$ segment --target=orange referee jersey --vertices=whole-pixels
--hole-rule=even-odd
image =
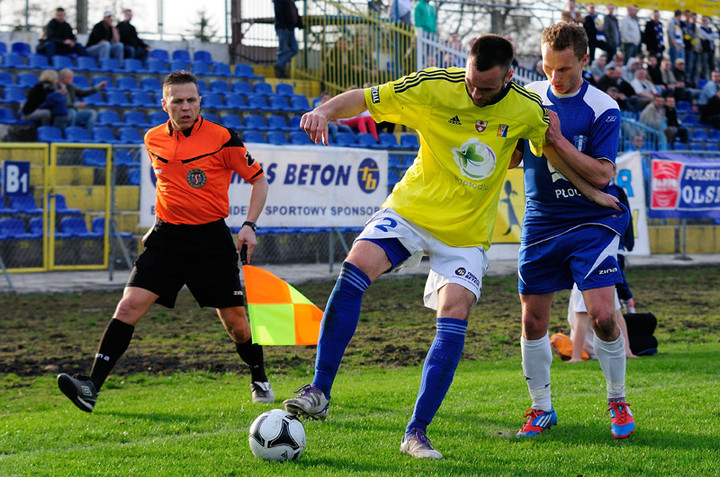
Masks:
[[[191,129],[183,131],[173,131],[169,122],[150,129],[144,139],[157,180],[155,213],[164,223],[193,225],[203,224],[226,218],[229,214],[229,203],[228,190],[233,171],[249,183],[265,173],[259,163],[253,159],[236,133],[229,129],[199,117]]]

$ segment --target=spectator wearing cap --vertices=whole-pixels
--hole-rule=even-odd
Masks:
[[[124,58],[124,46],[120,39],[119,33],[117,29],[113,24],[113,16],[111,11],[104,11],[103,20],[95,24],[89,36],[86,48],[88,55],[95,57],[99,60],[106,59],[111,57],[116,59],[121,66]]]
[[[124,46],[124,57],[137,59],[144,62],[146,60],[151,49],[144,41],[139,38],[135,26],[130,23],[133,17],[133,13],[131,9],[126,9],[123,11],[124,17],[124,21],[118,23],[116,28],[119,33],[120,41]]]

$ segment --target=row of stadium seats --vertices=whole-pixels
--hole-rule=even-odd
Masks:
[[[91,221],[91,226],[89,230],[85,218],[77,216],[62,217],[58,224],[58,229],[55,234],[56,239],[83,238],[103,238],[105,229],[105,221],[104,217],[94,217]],[[10,217],[0,219],[0,240],[15,239],[23,240],[30,239],[43,239],[43,217],[37,217],[30,219],[27,228],[23,219]],[[126,232],[119,232],[117,235],[124,238],[130,238],[133,234]]]
[[[144,131],[133,127],[125,127],[119,128],[117,136],[111,127],[96,126],[90,131],[86,128],[74,126],[67,127],[63,130],[54,126],[39,126],[37,129],[37,142],[59,142],[90,143],[125,144],[142,144]]]
[[[188,50],[181,49],[175,50],[170,54],[168,50],[156,48],[152,50],[149,56],[156,59],[167,61],[171,60],[200,61],[210,63],[214,63],[211,52],[205,50],[196,50],[192,56]],[[0,56],[9,53],[17,54],[24,57],[28,57],[33,55],[32,47],[29,43],[18,41],[12,43],[9,50],[5,42],[0,42]]]
[[[41,215],[43,211],[36,203],[34,196],[31,194],[15,194],[7,197],[7,206],[5,197],[0,196],[0,215],[15,215],[22,214],[35,216],[36,215]],[[56,194],[55,210],[57,214],[72,215],[81,213],[79,209],[67,208],[65,197],[61,194]]]

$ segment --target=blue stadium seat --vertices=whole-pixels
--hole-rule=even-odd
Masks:
[[[86,128],[82,127],[74,126],[69,126],[64,129],[64,133],[65,137],[68,142],[78,143],[82,143],[91,142],[91,138],[89,132]]]
[[[141,90],[130,92],[130,104],[132,107],[145,108],[151,105],[155,104],[149,91]]]
[[[129,76],[124,76],[118,78],[116,82],[116,89],[123,90],[129,92],[142,90],[139,86],[136,78]]]
[[[691,114],[686,114],[682,116],[682,122],[684,126],[690,127],[694,127],[699,125],[700,123],[696,114],[689,113]]]
[[[158,112],[153,112],[148,115],[148,121],[153,127],[161,124],[168,123],[169,117],[167,113],[163,111],[156,111]]]
[[[180,49],[178,49],[173,51],[172,56],[172,60],[178,60],[186,62],[186,63],[191,61],[191,56],[188,50]]]
[[[232,93],[225,95],[225,104],[227,109],[243,109],[246,105],[245,98],[243,95]]]
[[[264,143],[266,142],[262,132],[258,131],[251,130],[249,131],[245,131],[242,138],[243,142],[252,143]]]
[[[690,140],[698,142],[703,142],[708,140],[708,133],[706,129],[704,128],[696,128],[693,130],[692,139]]]
[[[679,113],[688,113],[692,111],[691,104],[687,101],[682,100],[677,102],[676,107],[676,111]]]
[[[356,136],[356,147],[365,148],[372,148],[376,146],[377,142],[372,134],[368,133],[358,133]]]
[[[262,81],[258,81],[253,86],[253,93],[268,96],[274,94],[272,87],[269,83]]]
[[[65,217],[60,220],[60,232],[71,238],[103,238],[103,233],[96,233],[88,231],[85,219],[81,217]]]
[[[221,124],[226,127],[236,130],[243,130],[243,122],[239,115],[232,113],[222,115],[221,120]]]
[[[105,217],[99,216],[101,217],[94,217],[91,222],[91,233],[97,234],[104,235],[105,231]],[[124,238],[132,238],[132,233],[128,232],[116,232],[115,235]],[[139,172],[139,169],[134,169],[138,172]],[[133,185],[140,185],[139,184],[130,184]],[[128,173],[133,171],[131,169]]]
[[[202,104],[203,108],[208,109],[226,109],[224,102],[223,96],[219,94],[215,93],[202,94]]]
[[[106,92],[105,101],[108,106],[117,107],[129,107],[134,105],[128,100],[125,91],[117,90],[111,90]]]
[[[73,84],[78,88],[83,89],[87,89],[91,86],[86,76],[75,74],[73,78]]]
[[[44,234],[43,231],[43,217],[34,217],[30,219],[28,224],[29,232],[34,238],[42,238]]]
[[[82,213],[80,209],[74,208],[68,208],[65,196],[61,194],[55,194],[55,209],[57,214],[70,215],[77,215]]]
[[[292,111],[299,112],[305,112],[311,109],[306,96],[297,94],[290,97],[290,106]]]
[[[14,53],[8,53],[3,56],[3,68],[21,68],[25,65],[25,61],[24,57],[18,54]]]
[[[290,144],[297,145],[315,145],[310,139],[308,135],[303,131],[294,131],[290,133]]]
[[[0,42],[0,55],[5,55],[7,52],[7,46],[4,42]]]
[[[149,58],[155,59],[163,61],[168,62],[170,59],[168,51],[164,49],[154,48],[149,53]]]
[[[198,50],[194,52],[193,56],[193,60],[196,61],[202,61],[208,63],[213,63],[212,55],[209,51],[203,50]]]
[[[101,82],[106,82],[106,90],[108,91],[113,90],[117,90],[118,88],[114,86],[114,83],[112,77],[107,75],[97,75],[93,76],[91,82],[93,87],[97,87]]]
[[[166,60],[164,60],[153,58],[148,58],[145,64],[145,68],[148,73],[160,74],[164,74],[168,72],[167,63],[166,65]],[[153,51],[157,50],[151,50],[150,55]]]
[[[268,128],[266,124],[263,116],[256,114],[247,114],[244,119],[244,130],[257,130],[261,131],[268,130]]]
[[[121,126],[125,124],[120,118],[118,112],[114,110],[103,110],[98,112],[97,118],[96,125],[101,126]]]
[[[160,82],[157,78],[153,77],[148,77],[140,79],[140,88],[143,90],[153,92],[162,92],[162,86]]]
[[[206,93],[208,89],[206,81],[201,79],[198,79],[198,89],[200,94],[202,95]]]
[[[140,167],[140,161],[136,157],[135,153],[130,149],[115,149],[113,152],[113,161],[115,166],[134,167]]]
[[[397,141],[396,135],[389,133],[383,132],[378,134],[378,141],[375,147],[379,149],[398,149],[401,147]]]
[[[123,64],[122,71],[126,73],[132,73],[137,74],[146,73],[147,71],[144,66],[142,61],[138,59],[132,58],[125,58]]]
[[[8,196],[9,202],[9,207],[18,211],[18,213],[30,215],[42,215],[43,210],[37,206],[34,196],[31,194],[15,194]]]
[[[143,144],[143,136],[138,128],[134,127],[123,127],[118,129],[118,140],[126,144]]]
[[[5,104],[17,104],[24,103],[26,99],[26,96],[23,88],[18,86],[8,86],[3,89],[3,97],[0,101],[0,103]]]
[[[279,95],[270,95],[268,98],[269,104],[268,109],[272,111],[281,111],[283,112],[292,111],[292,109],[288,103],[288,97]]]
[[[27,57],[33,54],[30,44],[23,42],[13,42],[11,45],[11,53],[17,54],[21,56]]]
[[[220,93],[225,94],[230,92],[230,89],[228,85],[227,81],[221,80],[214,80],[209,83],[209,88],[210,92],[216,93]]]
[[[288,143],[287,137],[285,133],[280,131],[271,131],[267,133],[267,143],[274,145],[287,145]]]
[[[99,70],[106,72],[121,72],[123,71],[119,61],[115,58],[104,58],[99,60]]]
[[[247,96],[247,110],[265,111],[270,110],[267,104],[266,97],[262,95],[251,94]]]
[[[169,70],[171,71],[188,70],[188,62],[183,60],[171,60],[169,63]]]
[[[694,151],[705,151],[704,144],[705,143],[692,141],[688,143],[689,147],[689,150]]]
[[[145,112],[137,110],[129,110],[124,113],[123,117],[123,121],[124,125],[133,127],[138,128],[148,128],[152,125],[149,123]]]
[[[52,126],[39,126],[37,129],[37,140],[40,142],[61,142],[64,140],[63,137],[62,132],[59,128]]]
[[[141,169],[139,168],[132,168],[128,170],[128,185],[140,185],[141,183]]]
[[[197,76],[205,76],[211,74],[211,68],[209,63],[202,61],[192,61],[190,63],[191,71]]]
[[[276,86],[276,93],[277,95],[286,96],[291,96],[295,94],[292,85],[285,83],[278,83]]]
[[[118,141],[112,129],[107,127],[94,127],[92,131],[92,136],[94,141],[100,143],[121,144],[121,141]]]
[[[232,76],[232,72],[230,67],[228,64],[221,62],[217,62],[213,64],[213,76],[220,76],[227,77]]]
[[[16,78],[17,84],[20,87],[26,88],[30,88],[38,83],[38,75],[34,73],[19,73]]]
[[[82,154],[82,162],[84,166],[99,167],[105,167],[106,163],[106,151],[103,149],[83,149]]]
[[[292,130],[288,125],[287,121],[285,117],[280,115],[269,115],[267,118],[267,124],[268,130],[281,131],[288,131]]]
[[[46,55],[38,54],[33,54],[27,57],[27,63],[24,68],[27,69],[47,69],[51,66]]]
[[[709,141],[716,142],[720,141],[720,129],[711,128],[709,133],[708,138]]]
[[[355,134],[348,132],[339,132],[335,135],[335,139],[332,144],[339,147],[355,147]]]
[[[236,64],[235,69],[234,76],[239,78],[263,80],[265,78],[261,75],[256,75],[253,70],[251,66],[247,64]]]
[[[2,218],[0,221],[0,236],[5,236],[10,238],[22,240],[34,238],[38,238],[28,233],[25,228],[24,221],[19,218]]]
[[[59,70],[64,68],[75,69],[71,58],[65,55],[54,55],[51,61],[53,69]]]
[[[17,85],[16,84],[13,75],[8,72],[4,71],[0,71],[0,87],[13,86]]]
[[[77,59],[77,64],[75,69],[83,71],[99,71],[96,59],[90,56],[79,56]]]
[[[105,106],[106,104],[102,97],[101,93],[97,91],[97,93],[92,94],[83,98],[83,101],[87,104],[85,105]]]
[[[220,124],[220,120],[216,114],[212,113],[202,112],[202,117],[207,120]]]
[[[0,124],[9,124],[13,125],[28,124],[33,124],[33,121],[24,121],[19,119],[15,117],[15,113],[13,109],[9,108],[0,108]]]
[[[247,96],[252,93],[252,89],[248,81],[236,81],[232,83],[232,89],[233,93],[242,94]]]
[[[706,143],[705,144],[705,150],[711,152],[720,152],[720,145],[716,142],[708,142]]]
[[[400,145],[403,149],[416,150],[420,147],[418,139],[416,135],[412,133],[405,133],[400,135]]]
[[[300,128],[300,124],[302,116],[300,115],[295,115],[290,117],[289,122],[289,126],[292,130],[296,130]]]

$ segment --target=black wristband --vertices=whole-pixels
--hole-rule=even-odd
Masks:
[[[257,226],[255,222],[245,221],[242,225],[242,227],[247,226],[249,226],[253,231],[254,233],[257,229]]]

